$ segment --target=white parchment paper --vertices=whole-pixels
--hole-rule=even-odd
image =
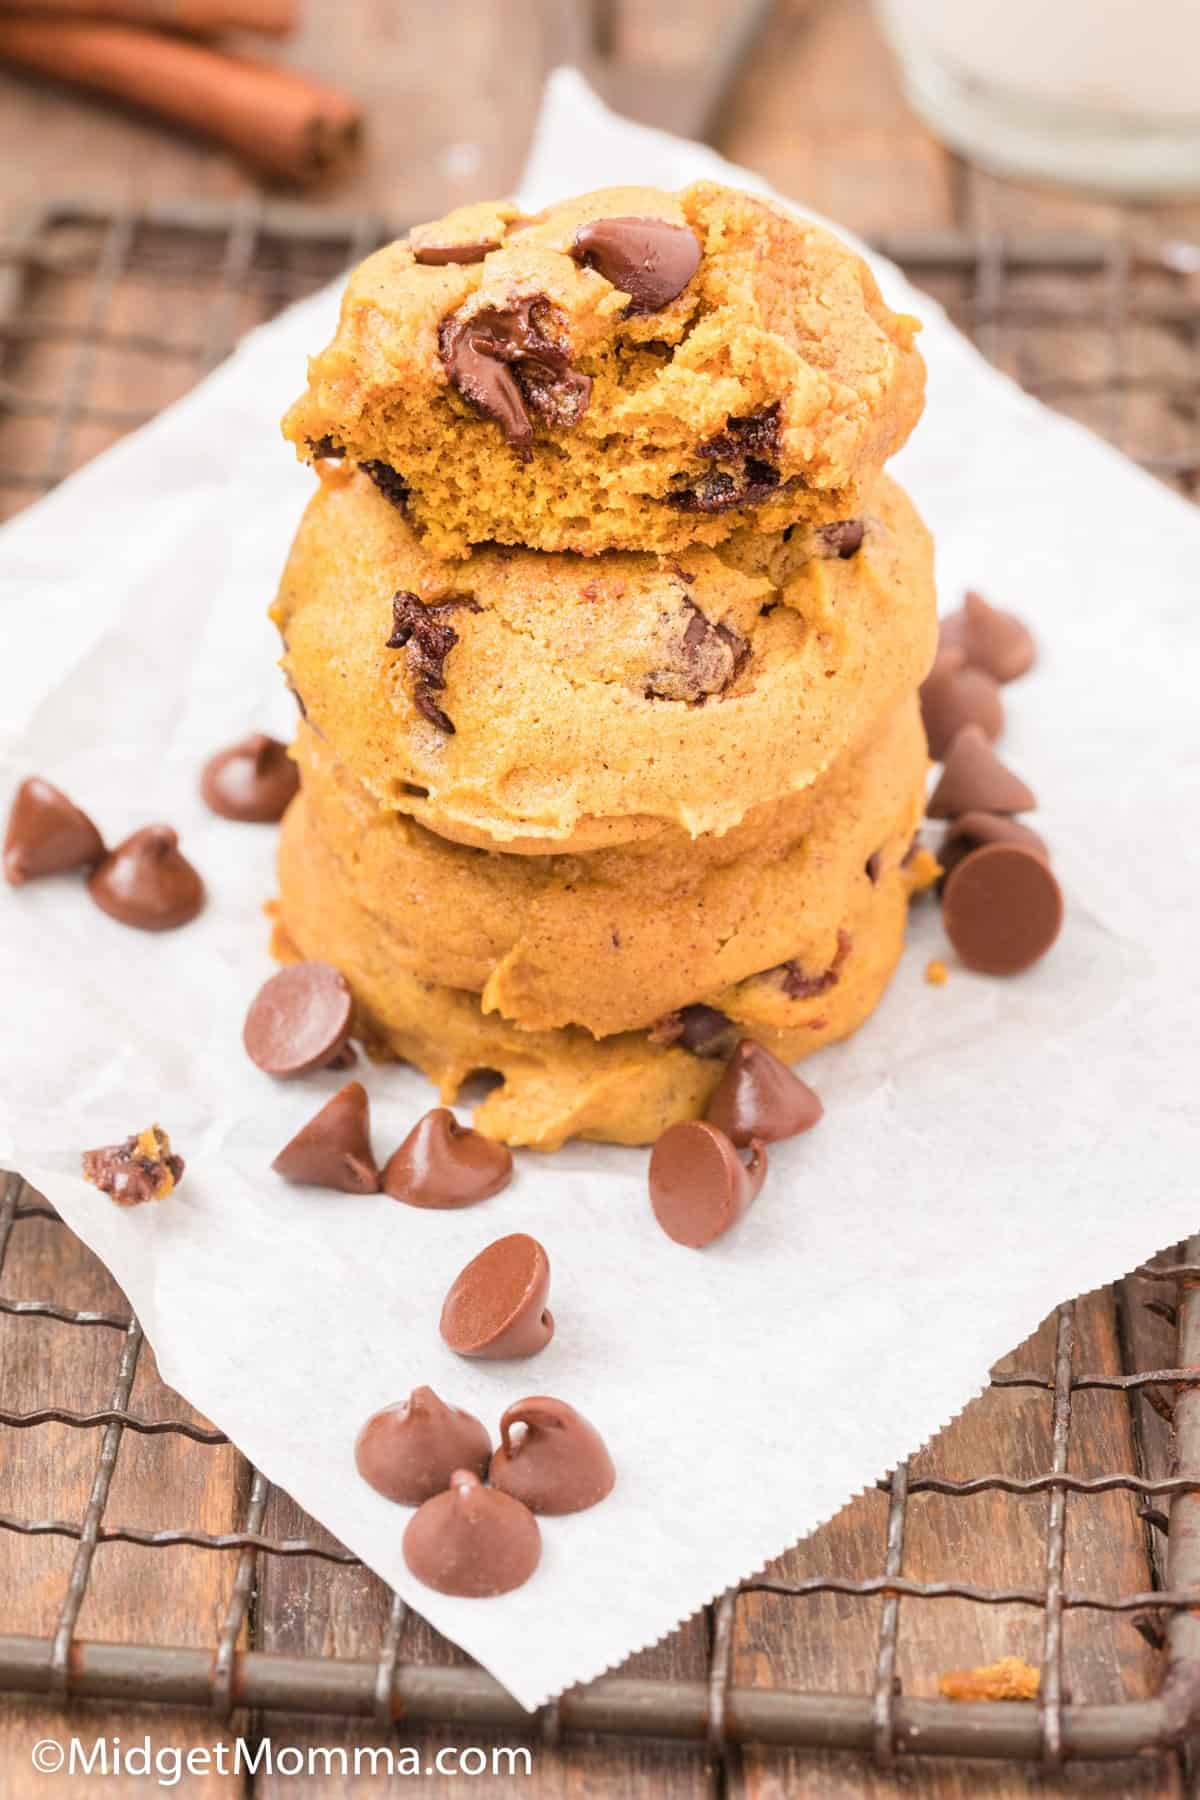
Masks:
[[[806,1533],[945,1423],[1057,1300],[1107,1281],[1197,1224],[1197,681],[1200,515],[1081,430],[1040,408],[992,370],[892,268],[879,269],[890,302],[925,317],[929,413],[897,467],[936,532],[944,605],[971,583],[1032,618],[1043,646],[1036,674],[1008,691],[1007,758],[1035,783],[1070,912],[1055,954],[1023,980],[990,982],[955,967],[944,990],[924,984],[925,959],[946,952],[933,906],[914,917],[910,949],[879,1015],[852,1041],[809,1064],[828,1116],[812,1136],[774,1150],[770,1185],[735,1234],[702,1255],[673,1246],[655,1226],[645,1195],[645,1154],[575,1145],[549,1159],[522,1153],[511,1189],[460,1215],[290,1188],[269,1173],[270,1156],[345,1076],[278,1085],[251,1068],[239,1045],[245,1006],[270,966],[260,905],[272,891],[273,831],[217,821],[198,803],[197,772],[210,750],[256,726],[287,734],[292,716],[263,614],[312,477],[294,464],[276,425],[335,316],[327,293],[259,332],[193,394],[0,533],[0,707],[4,792],[30,771],[52,778],[94,815],[110,841],[157,816],[175,823],[212,896],[197,924],[158,939],[110,923],[68,878],[0,896],[0,1148],[110,1266],[143,1320],[164,1377],[218,1423],[250,1458],[530,1707],[621,1660]],[[494,1423],[507,1402],[533,1391],[565,1396],[603,1429],[620,1470],[614,1497],[586,1515],[544,1522],[544,1565],[524,1590],[487,1602],[440,1598],[410,1579],[399,1546],[407,1516],[357,1481],[351,1445],[364,1416],[420,1382]],[[711,153],[614,119],[568,71],[551,81],[524,188],[528,202],[612,182],[683,183],[704,175],[761,186]],[[550,1252],[557,1337],[535,1363],[481,1365],[454,1358],[435,1330],[442,1294],[461,1264],[496,1235],[532,1231]],[[154,1119],[164,1122],[189,1163],[184,1185],[166,1204],[122,1212],[78,1179],[78,1152]],[[379,1152],[386,1154],[433,1098],[421,1077],[395,1068],[369,1072]]]

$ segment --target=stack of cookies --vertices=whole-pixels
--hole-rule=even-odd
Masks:
[[[346,976],[368,1048],[419,1066],[449,1101],[475,1072],[498,1075],[474,1122],[493,1138],[550,1149],[572,1135],[636,1145],[703,1111],[736,1042],[749,1036],[791,1062],[855,1030],[876,1006],[900,955],[909,896],[933,871],[911,849],[923,809],[927,759],[917,695],[937,640],[930,538],[903,492],[880,471],[920,416],[924,375],[911,319],[890,313],[862,261],[830,235],[757,198],[705,183],[675,195],[641,188],[602,190],[528,218],[506,203],[466,207],[375,253],[351,275],[335,339],[317,358],[284,430],[321,478],[296,538],[274,610],[302,720],[294,751],[302,786],[284,821],[280,855],[279,954],[330,961]]]

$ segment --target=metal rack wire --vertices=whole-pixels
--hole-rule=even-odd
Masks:
[[[1178,1325],[1176,1366],[1105,1374],[1076,1369],[1075,1306],[1059,1308],[1053,1370],[996,1375],[992,1388],[1042,1391],[1052,1414],[1049,1467],[1028,1479],[988,1471],[957,1480],[893,1471],[877,1574],[749,1581],[711,1609],[708,1679],[672,1682],[612,1674],[562,1697],[533,1729],[692,1740],[717,1759],[746,1742],[868,1752],[885,1768],[908,1753],[1029,1759],[1053,1770],[1066,1758],[1111,1759],[1179,1743],[1200,1707],[1200,1536],[1194,1524],[1200,1491],[1200,1236],[1177,1258],[1136,1272],[1179,1298],[1151,1304]],[[10,1176],[0,1206],[0,1314],[114,1335],[118,1348],[107,1406],[86,1413],[57,1405],[0,1413],[0,1438],[52,1423],[100,1435],[90,1494],[79,1519],[0,1518],[0,1532],[73,1540],[76,1550],[51,1636],[0,1635],[0,1689],[40,1696],[192,1703],[223,1719],[240,1707],[467,1728],[531,1729],[524,1711],[480,1668],[424,1666],[401,1657],[407,1609],[395,1597],[379,1640],[363,1658],[288,1657],[242,1647],[262,1558],[304,1558],[357,1567],[350,1553],[314,1537],[278,1538],[265,1533],[270,1484],[249,1470],[240,1529],[215,1535],[186,1525],[155,1532],[108,1523],[109,1494],[125,1434],[172,1434],[205,1449],[228,1443],[222,1432],[180,1417],[148,1419],[130,1407],[143,1333],[129,1313],[75,1310],[53,1298],[4,1298],[20,1263],[19,1226],[34,1219],[67,1229],[43,1200]],[[335,274],[388,234],[384,222],[281,206],[175,206],[123,213],[83,200],[45,208],[0,245],[0,514],[14,510],[185,389],[225,354],[242,330]],[[1032,389],[1104,431],[1180,491],[1200,498],[1200,249],[1170,244],[1150,253],[1092,240],[1008,243],[942,236],[881,245],[941,299],[988,353]],[[896,1682],[902,1603],[908,1599],[1036,1608],[1043,1616],[1039,1700],[998,1706],[904,1696]],[[81,1642],[77,1630],[98,1547],[115,1541],[167,1552],[181,1544],[237,1556],[236,1573],[214,1647]],[[864,1693],[811,1693],[734,1684],[732,1649],[737,1604],[748,1594],[795,1605],[816,1594],[881,1599],[873,1675]],[[923,1492],[958,1499],[989,1492],[1046,1498],[1042,1583],[992,1588],[967,1579],[921,1582],[901,1574],[912,1500]],[[1126,1492],[1165,1539],[1160,1586],[1133,1593],[1080,1592],[1066,1585],[1067,1497]],[[1084,1608],[1125,1616],[1167,1650],[1166,1678],[1157,1697],[1105,1705],[1070,1701],[1063,1621]],[[1173,1399],[1173,1473],[1154,1479],[1144,1469],[1071,1469],[1073,1398],[1089,1389]],[[151,406],[124,405],[120,370],[131,358],[153,373]],[[1032,325],[1052,334],[1048,357]]]

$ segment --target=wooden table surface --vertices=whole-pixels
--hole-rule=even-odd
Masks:
[[[719,137],[723,150],[863,234],[948,226],[1200,238],[1200,205],[1132,209],[992,178],[950,156],[909,111],[866,0],[782,0],[731,99]],[[326,197],[330,206],[362,201],[397,216],[430,217],[466,199],[507,189],[518,170],[541,76],[561,22],[531,0],[441,0],[433,8],[386,0],[308,0],[304,30],[281,54],[358,92],[370,112],[370,147],[354,179]],[[1172,1757],[1076,1768],[1050,1781],[1018,1766],[909,1762],[901,1776],[877,1772],[865,1760],[749,1750],[718,1771],[689,1749],[596,1742],[538,1749],[524,1794],[668,1796],[1014,1796],[1028,1792],[1181,1795],[1181,1775]],[[137,199],[244,194],[252,184],[222,153],[43,85],[0,74],[0,234],[29,203],[81,190]],[[101,1550],[79,1627],[84,1637],[212,1645],[230,1595],[237,1559],[197,1549],[172,1552],[168,1579],[160,1554],[118,1544]],[[757,1596],[738,1604],[733,1679],[868,1691],[873,1680],[879,1603],[826,1597],[799,1607]],[[925,1494],[911,1510],[903,1572],[927,1581],[969,1569],[980,1583],[1041,1583],[1046,1502],[992,1493],[967,1503]],[[377,1640],[388,1602],[382,1584],[360,1571],[330,1575],[324,1564],[264,1558],[255,1614],[261,1647],[294,1654],[364,1654]],[[107,1516],[154,1529],[186,1517],[209,1531],[237,1529],[244,1506],[234,1451],[125,1434]],[[0,1405],[21,1411],[47,1402],[102,1409],[113,1385],[113,1336],[0,1316]],[[1040,1616],[1030,1610],[905,1601],[898,1672],[906,1694],[935,1694],[938,1673],[1012,1653],[1039,1660]],[[912,1463],[914,1474],[967,1475],[988,1467],[1027,1477],[1048,1467],[1050,1413],[1046,1395],[1013,1389],[978,1401]],[[54,1425],[0,1439],[0,1511],[25,1517],[81,1517],[96,1460],[96,1433]],[[1090,1591],[1150,1588],[1150,1531],[1124,1494],[1068,1502],[1067,1581]],[[1067,1666],[1074,1700],[1119,1700],[1155,1691],[1161,1662],[1126,1620],[1078,1612],[1067,1616]],[[1132,1345],[1151,1367],[1171,1364],[1171,1334],[1132,1282],[1079,1303],[1080,1367],[1118,1373]],[[1,1631],[52,1631],[74,1548],[66,1539],[0,1536]],[[1153,1411],[1110,1392],[1079,1394],[1073,1468],[1133,1468],[1135,1429],[1154,1468],[1165,1468],[1166,1429]],[[120,1298],[98,1264],[60,1228],[34,1221],[18,1226],[23,1290],[56,1293],[79,1308],[118,1308]],[[642,0],[615,9],[618,48],[667,72],[685,67],[725,16],[718,0],[671,8]],[[774,1571],[791,1580],[821,1570],[863,1576],[880,1569],[887,1497],[870,1491],[782,1560]],[[184,1747],[230,1742],[230,1728],[195,1713],[76,1706],[73,1729]],[[37,1738],[64,1734],[62,1715],[43,1705],[0,1699],[0,1797],[40,1792],[27,1760]],[[707,1668],[706,1626],[699,1619],[632,1663],[637,1671],[699,1679]],[[281,1743],[339,1746],[383,1741],[347,1724],[257,1719]],[[145,1353],[132,1404],[150,1417],[181,1414]],[[255,1779],[255,1796],[315,1796],[344,1791],[333,1778]],[[213,1773],[184,1780],[179,1792],[227,1799],[251,1791],[240,1776]],[[1050,1369],[1052,1322],[1010,1358],[1010,1367]],[[458,1655],[417,1621],[405,1641],[405,1654],[455,1661]],[[490,1792],[489,1783],[446,1777],[405,1783],[412,1795]],[[265,1530],[284,1537],[308,1528],[286,1497],[274,1496]],[[86,1792],[134,1795],[144,1781],[94,1781]],[[355,1796],[382,1795],[389,1784],[364,1775],[350,1785]]]

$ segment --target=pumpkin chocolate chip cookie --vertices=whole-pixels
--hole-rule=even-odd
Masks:
[[[453,558],[486,541],[589,554],[616,548],[669,552],[722,542],[748,523],[765,532],[852,518],[885,459],[905,441],[922,409],[923,365],[913,343],[917,322],[887,309],[863,260],[830,234],[769,201],[703,182],[674,195],[650,188],[609,188],[552,207],[530,219],[503,202],[465,208],[374,253],[350,277],[335,338],[310,364],[308,389],[288,413],[284,430],[305,459],[348,458],[362,467],[436,554]]]

